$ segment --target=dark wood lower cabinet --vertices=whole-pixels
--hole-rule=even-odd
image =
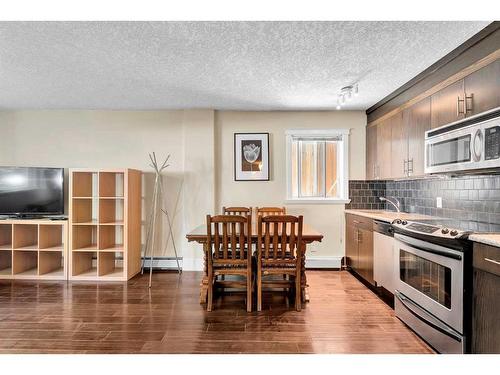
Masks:
[[[360,228],[359,231],[359,240],[358,244],[359,262],[359,274],[367,281],[371,284],[375,285],[373,274],[373,231]]]
[[[346,254],[347,264],[351,270],[361,277],[370,284],[375,285],[373,277],[373,223],[371,219],[350,214],[346,214]]]
[[[472,353],[493,353],[500,354],[500,248],[485,245],[475,244],[474,249],[473,292],[473,301],[472,344]]]

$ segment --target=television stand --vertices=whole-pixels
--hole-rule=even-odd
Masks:
[[[28,220],[24,214],[22,219],[9,219],[0,221],[0,279],[23,279],[38,280],[42,279],[53,280],[67,280],[68,271],[67,240],[67,221],[54,221],[39,218],[34,220]]]

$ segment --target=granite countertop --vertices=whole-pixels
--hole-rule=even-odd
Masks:
[[[434,217],[426,215],[415,213],[406,213],[402,212],[398,213],[393,211],[384,210],[380,210],[346,209],[345,213],[366,217],[377,220],[384,221],[389,223],[398,218],[408,220],[414,220],[433,219]]]
[[[469,236],[469,240],[476,242],[477,242],[496,247],[500,247],[500,233],[474,233]]]

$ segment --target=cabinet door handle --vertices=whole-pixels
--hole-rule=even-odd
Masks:
[[[409,176],[414,173],[413,166],[414,166],[413,163],[413,158],[411,158],[410,160],[409,158],[408,165],[408,174]],[[410,168],[410,164],[411,162],[411,166]]]
[[[403,166],[404,171],[404,175],[407,176],[408,174],[407,163],[408,165],[408,160],[405,159],[403,162],[404,168]]]
[[[461,111],[460,108],[460,103],[463,103],[464,110],[465,108],[465,99],[460,99],[460,96],[458,96],[457,99],[457,117],[461,114],[465,114],[465,111]]]
[[[467,112],[472,112],[473,108],[473,94],[471,93],[468,97],[466,93],[465,95],[464,104],[464,111],[465,115]],[[467,104],[468,99],[470,102],[470,108]]]
[[[485,257],[484,260],[491,263],[498,265],[500,265],[500,261],[498,261],[488,258]]]

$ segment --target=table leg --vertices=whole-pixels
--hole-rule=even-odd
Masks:
[[[205,243],[203,244],[204,254],[204,274],[202,280],[200,284],[200,293],[199,304],[203,304],[207,302],[208,287],[208,278],[207,257],[207,244]]]
[[[301,255],[301,290],[302,302],[309,302],[309,297],[307,279],[305,271],[306,248],[306,244],[304,243],[302,248]]]

